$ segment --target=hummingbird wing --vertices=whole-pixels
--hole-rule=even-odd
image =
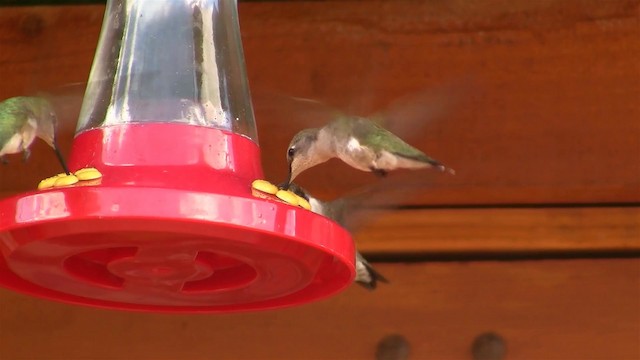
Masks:
[[[386,151],[395,155],[422,162],[431,163],[435,161],[427,156],[421,151],[408,144],[399,137],[370,120],[362,118],[353,120],[352,131],[353,136],[360,140],[360,144],[365,144],[372,149],[379,155],[382,151]]]
[[[439,121],[452,114],[454,110],[463,106],[464,102],[475,87],[475,82],[471,75],[465,75],[438,86],[432,87],[406,95],[394,100],[384,108],[368,117],[376,123],[400,137],[409,139],[413,136],[418,136],[424,133],[424,127],[433,126]]]
[[[51,105],[56,115],[56,124],[55,122],[56,135],[60,133],[74,133],[83,98],[83,94],[86,84],[85,82],[80,82],[76,83],[71,83],[58,86],[51,89],[37,91],[36,96],[46,99]]]
[[[252,90],[252,101],[256,118],[262,119],[266,119],[265,123],[272,124],[283,124],[292,134],[306,128],[320,128],[344,112],[319,100],[293,96],[280,93],[274,91]]]
[[[4,100],[0,104],[0,150],[16,133],[20,132],[23,127],[27,122],[29,114],[29,110],[25,104],[23,98],[19,97],[15,97]]]
[[[65,135],[65,140],[76,131],[77,123],[85,96],[88,89],[101,89],[99,90],[110,89],[111,79],[105,78],[104,79],[94,80],[90,82],[85,81],[71,82],[40,89],[29,95],[44,99],[50,104],[55,114],[55,133],[56,137],[61,134]],[[157,76],[160,72],[158,71],[150,71],[139,74],[144,79],[150,79]],[[95,101],[111,101],[106,98],[96,98]]]
[[[359,188],[345,195],[326,203],[332,211],[331,217],[353,234],[383,214],[400,208],[416,193],[422,191],[433,184],[437,176],[442,176],[439,172],[419,173],[411,171],[391,173],[386,177],[371,184]]]

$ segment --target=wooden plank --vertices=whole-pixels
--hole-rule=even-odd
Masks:
[[[381,216],[357,233],[355,237],[359,248],[365,253],[402,254],[457,255],[473,254],[477,256],[483,254],[501,254],[506,255],[527,254],[570,254],[608,252],[640,252],[640,207],[604,207],[598,208],[474,209],[434,209],[393,211]]]
[[[0,291],[0,355],[4,359],[248,359],[373,359],[376,343],[384,336],[395,333],[405,336],[411,347],[411,359],[471,359],[469,351],[473,339],[482,332],[495,331],[505,339],[509,359],[640,359],[640,259],[622,260],[594,260],[466,263],[381,264],[380,269],[392,282],[371,293],[354,286],[342,294],[322,302],[283,310],[248,314],[175,316],[108,311],[70,306],[31,298],[5,291]]]
[[[240,15],[247,66],[254,95],[265,171],[271,180],[282,180],[285,172],[284,151],[292,133],[299,129],[282,118],[281,111],[268,110],[264,103],[273,99],[264,93],[284,93],[320,99],[343,109],[361,101],[356,110],[362,114],[384,106],[397,96],[471,77],[474,85],[459,95],[460,104],[445,114],[444,118],[407,137],[409,141],[458,170],[456,177],[438,177],[430,188],[407,201],[412,204],[596,203],[596,202],[640,202],[640,103],[640,65],[636,60],[640,55],[638,1],[618,0],[602,5],[600,1],[547,2],[517,1],[450,2],[445,6],[437,2],[409,3],[389,1],[323,2],[273,2],[240,4]],[[5,85],[0,90],[0,98],[22,94],[31,89],[48,89],[69,82],[86,81],[102,19],[103,6],[4,8],[0,15],[0,47],[0,75]],[[332,197],[374,179],[370,175],[353,170],[335,162],[303,173],[299,181],[319,196]],[[39,144],[29,165],[15,163],[0,178],[0,189],[30,189],[41,179],[59,171],[52,154]],[[62,136],[62,150],[69,152],[77,109],[68,109],[64,116],[71,124]]]

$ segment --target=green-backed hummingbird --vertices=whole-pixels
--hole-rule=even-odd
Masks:
[[[56,142],[56,131],[57,119],[56,114],[50,102],[44,98],[40,97],[13,97],[0,102],[0,159],[3,163],[7,163],[4,155],[22,153],[25,161],[29,158],[30,153],[29,149],[36,137],[40,138],[53,148],[60,163],[65,172],[69,175],[69,171]]]
[[[330,218],[349,231],[350,226],[348,221],[350,204],[350,200],[347,196],[332,201],[326,202],[321,201],[313,197],[305,190],[296,184],[292,182],[289,186],[289,190],[306,199],[311,204],[311,211]],[[387,279],[373,268],[371,264],[356,250],[356,257],[355,261],[356,269],[356,275],[355,282],[367,289],[374,290],[379,282],[389,283]],[[286,184],[280,184],[280,188]]]
[[[289,145],[287,152],[287,158],[289,166],[289,174],[286,183],[290,183],[302,172],[312,167],[325,162],[332,158],[338,158],[350,166],[360,170],[372,172],[376,175],[383,177],[390,171],[398,169],[419,169],[432,167],[442,171],[455,172],[439,162],[410,145],[371,119],[357,116],[339,115],[337,119],[333,120],[323,127],[302,130],[294,136]]]

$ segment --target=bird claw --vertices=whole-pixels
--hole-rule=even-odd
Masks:
[[[24,149],[22,155],[23,162],[25,162],[25,163],[29,160],[31,153],[32,152],[28,149]]]
[[[371,167],[371,172],[376,176],[380,178],[383,178],[387,176],[388,172],[382,169]]]

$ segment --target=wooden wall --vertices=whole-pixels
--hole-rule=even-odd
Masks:
[[[386,107],[398,98],[427,90],[426,101],[437,109],[437,120],[417,128],[395,124],[407,140],[457,170],[456,176],[432,176],[427,185],[400,199],[408,207],[378,217],[356,235],[358,248],[386,264],[375,264],[392,281],[371,294],[356,287],[327,301],[277,312],[222,316],[174,316],[112,312],[52,303],[0,290],[0,359],[373,359],[377,342],[385,335],[398,333],[408,338],[412,359],[470,359],[470,344],[480,332],[495,331],[506,340],[509,359],[640,359],[640,60],[640,1],[625,0],[537,1],[359,1],[272,1],[240,4],[241,30],[266,176],[274,181],[285,178],[285,147],[301,122],[286,117],[301,109],[283,100],[283,94],[317,99],[338,108],[366,115]],[[0,99],[87,80],[101,26],[103,5],[43,7],[0,7]],[[0,195],[4,196],[34,188],[40,179],[59,172],[54,156],[39,142],[28,164],[13,156],[9,165],[0,169]],[[334,161],[300,176],[300,183],[320,197],[332,198],[376,179]],[[81,99],[79,87],[60,90],[64,127],[62,149],[69,152]]]

